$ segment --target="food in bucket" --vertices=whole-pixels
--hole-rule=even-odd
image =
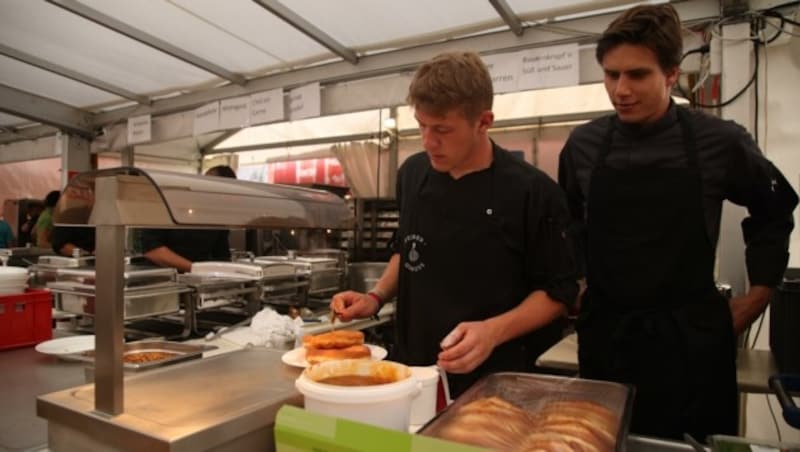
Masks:
[[[361,331],[341,330],[315,335],[308,335],[303,337],[303,341],[306,354],[306,360],[311,364],[316,364],[321,362],[345,359],[358,359],[371,357],[371,352],[369,348],[364,345],[364,335]]]
[[[494,396],[475,400],[461,407],[450,420],[437,432],[431,432],[435,436],[454,441],[501,450],[576,450],[613,451],[618,424],[616,416],[608,409],[597,403],[584,400],[561,400],[548,402],[539,411],[531,412],[518,407],[499,397]]]
[[[305,374],[310,380],[320,383],[341,386],[370,386],[393,383],[410,377],[411,373],[407,366],[387,361],[342,360],[340,361],[323,363],[306,369]]]
[[[392,378],[382,378],[381,376],[369,375],[341,375],[325,378],[317,382],[319,383],[343,386],[370,386],[392,383],[396,380]]]

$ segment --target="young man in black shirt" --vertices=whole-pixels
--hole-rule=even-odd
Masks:
[[[466,52],[440,55],[419,67],[412,81],[407,99],[414,108],[425,151],[410,157],[399,170],[397,188],[400,217],[393,256],[380,280],[369,293],[343,292],[333,298],[331,306],[342,320],[374,315],[385,301],[396,296],[396,349],[393,358],[411,365],[438,365],[449,374],[451,394],[458,395],[484,374],[500,371],[522,371],[532,369],[536,357],[561,338],[566,307],[576,295],[574,260],[564,234],[569,219],[563,191],[545,174],[493,143],[487,134],[495,119],[492,112],[493,90],[488,70],[476,53]]]
[[[644,5],[632,8],[613,21],[600,38],[595,54],[605,73],[605,87],[617,113],[575,128],[562,152],[558,177],[567,194],[578,241],[584,243],[582,255],[586,261],[587,290],[582,298],[578,326],[580,376],[634,384],[636,392],[631,431],[636,433],[680,439],[685,432],[703,441],[708,434],[736,434],[738,413],[734,339],[766,308],[773,287],[780,282],[788,257],[788,238],[793,227],[792,212],[797,203],[796,194],[780,172],[766,159],[742,126],[675,105],[669,94],[677,79],[682,55],[681,23],[672,5]],[[750,291],[728,302],[716,289],[714,275],[715,252],[719,231],[722,201],[726,199],[747,207],[750,215],[743,223]]]

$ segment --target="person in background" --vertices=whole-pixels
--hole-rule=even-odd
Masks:
[[[493,123],[493,85],[487,68],[475,52],[441,54],[420,66],[410,84],[408,102],[413,107],[425,150],[407,159],[399,170],[397,181],[397,200],[401,214],[393,254],[382,277],[368,294],[347,291],[333,296],[331,307],[343,321],[377,314],[383,303],[396,295],[396,345],[392,358],[410,365],[438,365],[448,372],[451,394],[458,396],[484,374],[501,371],[530,371],[537,356],[562,338],[567,308],[578,295],[573,252],[565,236],[569,218],[565,197],[554,180],[491,141],[488,132]]]
[[[84,226],[55,226],[53,230],[52,241],[52,247],[55,252],[60,255],[70,257],[75,257],[93,255],[95,251],[95,241],[96,233],[94,227]]]
[[[53,221],[53,210],[58,202],[61,194],[57,189],[47,194],[44,202],[45,206],[36,223],[35,229],[32,233],[36,240],[36,247],[47,248],[52,247]]]
[[[669,94],[677,81],[682,54],[681,22],[671,4],[635,6],[612,22],[599,39],[595,55],[604,72],[606,89],[616,113],[581,125],[572,132],[560,156],[559,181],[566,192],[574,222],[570,229],[583,246],[587,283],[577,324],[580,376],[632,384],[636,387],[631,432],[679,440],[685,432],[703,441],[709,434],[737,434],[736,337],[767,307],[772,289],[780,282],[788,259],[788,244],[798,197],[782,174],[763,155],[747,131],[738,124],[676,105]],[[723,199],[748,208],[749,217],[742,221],[750,292],[727,301],[716,289],[714,271]]]
[[[172,267],[181,272],[190,272],[192,263],[199,261],[230,260],[229,235],[229,230],[222,230],[162,229],[142,230],[141,237],[141,244],[144,256],[154,264],[165,267]],[[205,176],[228,177],[236,180],[236,174],[230,166],[221,165],[213,167],[206,171]]]
[[[13,232],[11,227],[5,220],[5,219],[0,217],[0,248],[8,248],[14,246],[14,239]]]
[[[33,204],[27,209],[26,216],[26,220],[20,227],[18,240],[19,246],[25,246],[30,243],[35,244],[35,239],[34,230],[39,217],[43,209],[43,205],[36,203],[38,204]]]

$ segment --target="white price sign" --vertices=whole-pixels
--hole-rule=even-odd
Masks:
[[[519,52],[521,71],[518,86],[519,90],[527,90],[565,86],[579,85],[579,53],[578,44],[562,45]]]
[[[230,129],[241,128],[247,126],[249,122],[249,114],[250,98],[246,96],[230,99],[225,99],[220,102],[220,128],[225,129]]]
[[[249,124],[254,125],[281,120],[285,118],[283,95],[283,89],[279,88],[268,91],[261,92],[251,95],[250,98]]]
[[[320,84],[317,82],[289,91],[289,116],[290,120],[294,120],[320,116],[321,111],[320,98]]]
[[[487,66],[492,80],[494,92],[500,93],[512,92],[518,90],[518,78],[520,71],[520,59],[518,54],[513,53],[503,54],[483,56],[482,59]]]
[[[127,142],[129,145],[147,142],[151,141],[151,114],[128,118],[127,131]]]
[[[207,104],[199,108],[194,111],[194,136],[196,136],[219,129],[220,120],[219,113],[220,102],[214,102],[213,103]]]

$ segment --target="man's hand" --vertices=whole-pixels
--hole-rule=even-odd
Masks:
[[[346,291],[334,295],[330,304],[330,308],[341,321],[348,321],[357,318],[366,318],[376,314],[380,307],[378,301],[374,299],[366,294],[353,291]]]
[[[441,344],[443,351],[439,353],[437,365],[449,373],[468,373],[472,371],[485,361],[498,344],[497,335],[492,323],[488,321],[479,321],[477,322],[463,322],[458,324],[455,329],[444,338]]]
[[[747,294],[731,299],[729,303],[732,316],[734,332],[736,336],[740,335],[764,310],[769,303],[772,292],[772,288],[765,286],[752,286]]]

